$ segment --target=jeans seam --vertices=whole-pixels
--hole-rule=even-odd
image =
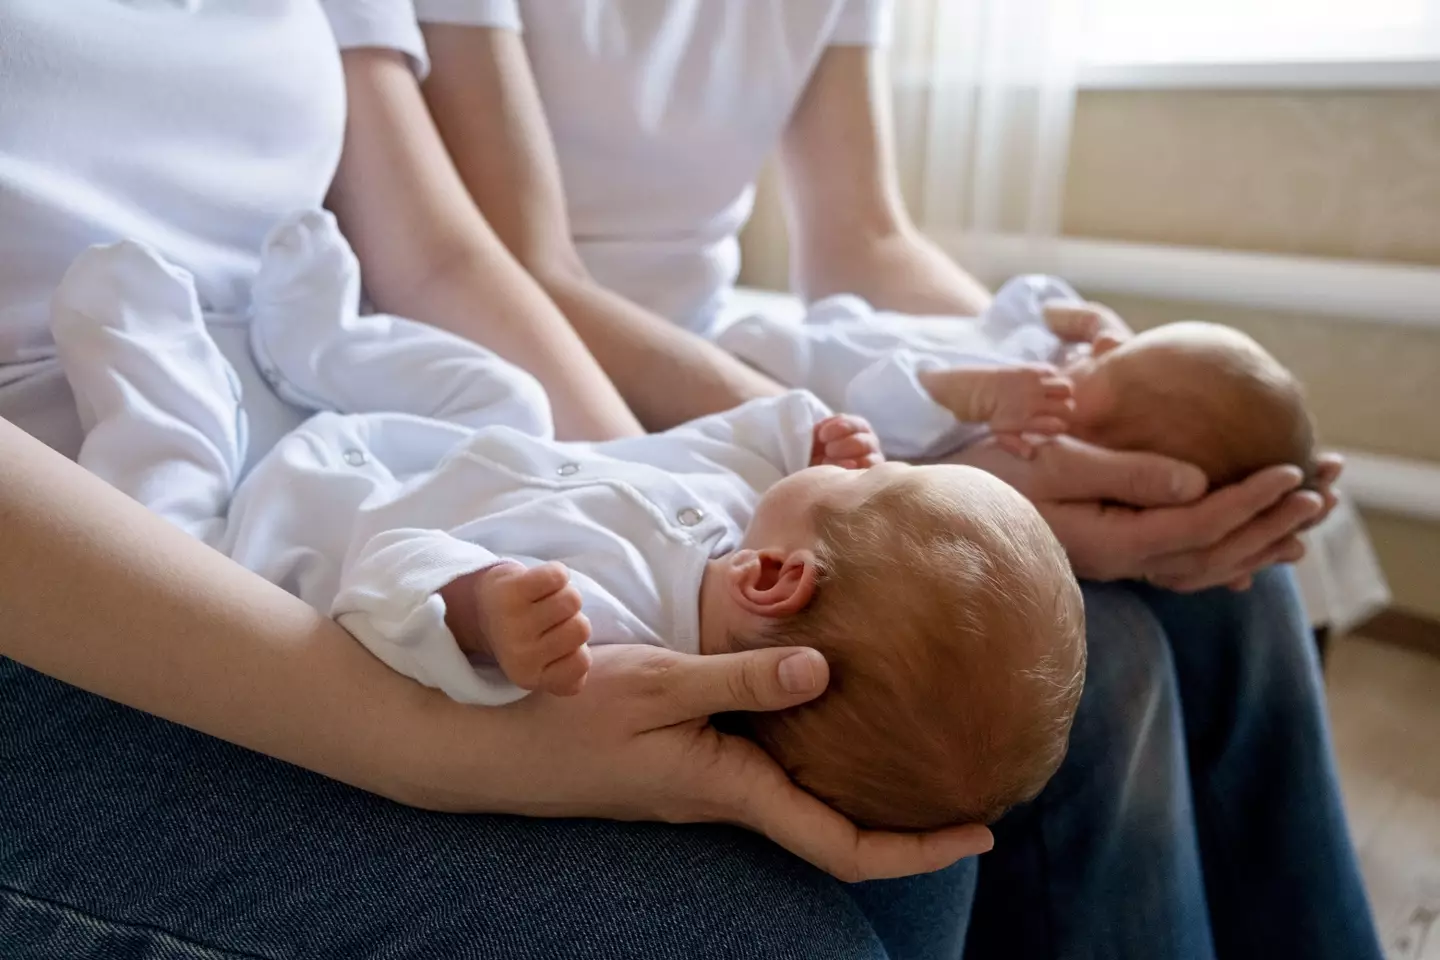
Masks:
[[[204,951],[229,960],[275,960],[265,955],[205,943],[154,924],[123,921],[96,914],[67,903],[19,890],[0,881],[0,892],[33,905],[39,905],[61,913],[70,915],[117,929],[155,934],[168,938],[178,943]]]

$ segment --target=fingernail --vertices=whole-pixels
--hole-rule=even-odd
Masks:
[[[780,662],[779,669],[779,678],[782,689],[786,692],[794,694],[812,693],[818,686],[818,672],[814,661],[815,653],[806,651],[793,654]]]
[[[1200,496],[1204,491],[1205,481],[1199,471],[1183,470],[1173,474],[1170,479],[1170,496],[1177,501],[1185,501]]]

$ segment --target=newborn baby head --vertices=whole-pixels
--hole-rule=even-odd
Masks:
[[[826,694],[798,708],[748,718],[754,735],[800,785],[866,827],[913,830],[995,820],[1012,805],[1034,797],[1062,760],[1084,678],[1084,616],[1081,595],[1061,546],[1032,505],[1009,486],[985,473],[961,466],[914,467],[889,462],[865,471],[813,466],[772,487],[759,505],[741,550],[711,562],[704,603],[731,611],[723,646],[730,650],[793,645],[819,649],[831,667]]]
[[[1122,342],[1101,341],[1092,357],[1082,359],[1066,371],[1074,379],[1076,408],[1071,430],[1078,438],[1115,449],[1152,451],[1191,463],[1203,469],[1214,487],[1236,482],[1263,468],[1279,464],[1297,464],[1310,478],[1315,466],[1314,432],[1299,381],[1251,338],[1231,328],[1209,323],[1183,322],[1150,329]]]

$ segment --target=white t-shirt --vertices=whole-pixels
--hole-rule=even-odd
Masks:
[[[891,0],[413,0],[420,20],[521,29],[556,145],[574,235],[585,263],[602,284],[678,323],[708,336],[739,269],[738,233],[752,210],[754,180],[780,137],[825,46],[883,43],[888,31]]]
[[[71,262],[89,246],[124,239],[142,240],[194,275],[205,308],[222,313],[244,310],[264,234],[285,214],[321,204],[339,161],[345,116],[344,86],[336,45],[385,44],[422,59],[418,30],[408,4],[384,0],[267,0],[263,3],[207,0],[8,0],[0,6],[0,414],[70,456],[77,451],[81,434],[48,330],[50,295]]]

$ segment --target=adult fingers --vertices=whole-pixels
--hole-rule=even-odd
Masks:
[[[1290,466],[1279,466],[1260,471],[1243,481],[1217,490],[1198,502],[1187,506],[1152,510],[1129,528],[1136,541],[1131,545],[1143,555],[1162,557],[1208,549],[1221,543],[1272,507],[1301,484],[1301,470]],[[1265,545],[1249,542],[1250,551]]]
[[[1305,551],[1295,534],[1320,507],[1320,498],[1310,491],[1292,495],[1210,549],[1161,559],[1155,562],[1148,578],[1159,585],[1185,592],[1191,592],[1228,583],[1237,578],[1247,576],[1266,566],[1299,558]]]
[[[1203,471],[1193,465],[1150,452],[1109,450],[1066,437],[1039,449],[1037,461],[1044,473],[1040,490],[1030,490],[1033,499],[1075,502],[1086,501],[1115,501],[1133,506],[1152,507],[1188,503],[1202,496],[1208,483]]]
[[[1236,531],[1209,551],[1206,565],[1218,569],[1230,568],[1236,575],[1252,573],[1261,567],[1274,563],[1279,555],[1288,555],[1297,548],[1303,555],[1303,547],[1295,535],[1322,508],[1320,496],[1308,491],[1291,494],[1251,523]]]
[[[788,780],[776,765],[764,755],[753,757],[728,782],[733,805],[732,818],[841,880],[851,882],[898,877],[935,871],[966,857],[985,853],[993,847],[993,836],[984,825],[968,825],[927,833],[905,834],[863,830]],[[741,742],[734,746],[761,753],[755,745]]]
[[[1265,568],[1278,564],[1297,562],[1305,555],[1305,547],[1297,537],[1289,537],[1240,563],[1235,566],[1247,572],[1227,582],[1223,582],[1219,577],[1205,573],[1188,578],[1179,579],[1172,584],[1156,583],[1181,593],[1191,593],[1221,585],[1237,591],[1248,590],[1253,584],[1254,574]]]
[[[1320,455],[1317,459],[1315,473],[1316,480],[1319,484],[1326,485],[1334,484],[1342,474],[1344,467],[1344,457],[1338,453],[1328,452]]]
[[[822,693],[829,681],[828,664],[817,650],[793,647],[754,650],[738,653],[697,656],[658,650],[647,659],[638,679],[637,702],[649,727],[668,726],[724,712],[741,711],[763,712],[783,709],[805,703]]]
[[[1254,572],[1276,564],[1297,562],[1305,556],[1306,549],[1304,543],[1296,536],[1290,536],[1245,559],[1239,566],[1247,572],[1247,576],[1252,576]]]
[[[1341,455],[1333,453],[1326,453],[1318,457],[1313,479],[1313,487],[1324,499],[1323,511],[1306,526],[1313,526],[1324,520],[1338,504],[1338,497],[1335,485],[1344,470],[1344,461]]]

